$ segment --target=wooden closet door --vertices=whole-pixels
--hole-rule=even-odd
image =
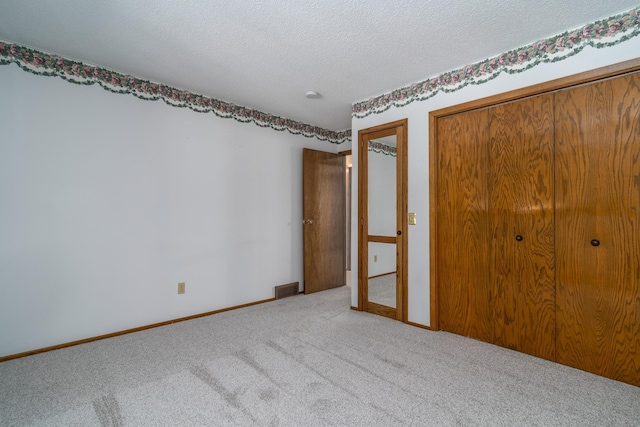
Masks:
[[[494,289],[493,309],[495,325],[495,344],[551,360],[555,360],[555,282],[554,259],[554,193],[553,176],[554,170],[553,95],[543,95],[493,107],[489,111],[490,128],[489,157],[489,191],[491,228],[489,258],[490,262],[489,279]]]
[[[584,370],[640,386],[640,77],[638,73],[558,92],[555,96],[556,126],[556,166],[557,324],[557,361]]]
[[[487,147],[488,135],[487,110],[479,110],[440,118],[438,122],[437,195],[437,208],[438,226],[436,235],[438,252],[437,272],[439,284],[438,301],[439,325],[443,330],[489,342],[493,341],[493,325],[491,317],[491,291],[488,280],[488,265],[487,261],[488,245]]]

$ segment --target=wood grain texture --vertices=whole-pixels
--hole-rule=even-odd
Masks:
[[[345,163],[344,156],[304,148],[303,153],[303,217],[307,222],[303,224],[304,234],[304,289],[307,294],[345,285],[346,260],[344,240],[346,223],[345,212]]]
[[[438,133],[437,131],[439,118],[433,112],[429,114],[429,220],[429,249],[430,253],[429,260],[430,272],[429,277],[430,283],[429,285],[430,297],[429,305],[430,309],[430,316],[429,323],[431,330],[436,331],[440,330],[439,309],[439,283],[438,266],[439,258],[437,254],[439,253],[439,248],[437,244],[438,220],[438,208],[439,204],[438,195],[438,187],[439,183],[438,174]]]
[[[358,221],[358,306],[360,310],[366,311],[368,296],[368,239],[368,187],[368,142],[373,130],[361,130],[358,134],[358,214],[357,212]],[[386,132],[393,132],[390,129]]]
[[[397,308],[394,308],[379,304],[374,302],[368,301],[366,311],[370,313],[386,317],[393,319],[397,319],[397,312],[398,312]]]
[[[555,95],[556,115],[556,168],[557,302],[557,361],[584,370],[640,386],[640,75],[636,73],[559,92]],[[594,238],[601,242],[596,248],[589,243]]]
[[[623,62],[523,88],[433,111],[429,112],[429,143],[430,231],[430,264],[431,268],[430,277],[430,287],[431,327],[434,331],[439,329],[440,299],[439,295],[442,284],[439,275],[439,266],[440,250],[437,237],[440,223],[443,219],[438,216],[439,208],[438,190],[440,178],[438,166],[438,154],[441,143],[437,125],[440,118],[517,100],[566,88],[580,85],[633,72],[640,70],[640,58]]]
[[[396,244],[397,240],[396,236],[384,236],[371,235],[367,236],[367,242],[383,243]]]
[[[399,284],[396,294],[398,311],[397,315],[397,319],[408,323],[408,239],[409,235],[408,220],[408,120],[405,119],[400,121],[396,127],[397,153],[397,171],[396,184],[397,204],[396,208],[397,228],[401,233],[396,237],[396,242],[398,255],[397,262],[397,273]]]
[[[554,254],[554,183],[553,95],[544,95],[494,107],[488,110],[490,127],[489,152],[489,206],[490,216],[489,281],[493,289],[494,342],[499,345],[529,354],[551,360],[555,360],[555,277]]]
[[[488,110],[477,110],[438,119],[437,182],[437,212],[438,224],[436,237],[438,250],[437,259],[439,327],[443,330],[489,342],[493,342],[493,330],[491,302],[491,291],[488,279],[488,208],[487,173],[488,155],[487,142],[489,137]]]
[[[401,120],[358,131],[358,234],[358,307],[363,310],[406,322],[408,318],[407,308],[408,304],[407,282],[408,278],[408,247],[407,238],[408,220],[407,216],[408,194],[407,150],[408,142],[407,136],[408,120]],[[368,244],[369,240],[391,243],[391,236],[369,236],[368,231],[368,146],[369,140],[392,136],[396,136],[397,147],[396,166],[396,206],[397,230],[401,231],[401,235],[395,236],[394,242],[397,247],[396,265],[398,277],[396,291],[397,303],[392,312],[368,301]]]
[[[464,259],[451,241],[464,226],[453,224],[461,219],[455,215],[469,216],[467,208],[456,214],[456,198],[442,198],[443,192],[456,188],[457,170],[462,163],[453,163],[461,154],[479,159],[473,148],[442,157],[443,145],[464,134],[462,124],[443,120],[481,108],[574,86],[570,89],[548,95],[554,97],[554,156],[555,234],[536,242],[536,248],[528,247],[523,233],[524,251],[536,250],[534,258],[522,260],[528,270],[536,272],[536,264],[554,266],[553,261],[537,251],[555,242],[556,360],[562,363],[640,386],[640,151],[638,147],[640,135],[640,98],[637,72],[640,68],[639,59],[468,103],[429,112],[430,131],[431,297],[431,328],[452,330],[451,325],[443,326],[450,320],[460,328],[455,333],[471,336],[465,316],[477,316],[479,308],[467,315],[469,296],[466,289],[451,289],[452,278],[469,276],[469,270],[480,270],[454,261]],[[522,339],[510,319],[527,318],[527,312],[516,306],[488,316],[491,321],[494,314],[509,322],[505,327],[498,327],[498,339],[510,346],[509,339]],[[507,276],[519,276],[522,272],[513,259],[494,273],[504,284]],[[537,227],[535,222],[508,220],[515,228]],[[541,300],[535,291],[526,295],[534,301]],[[590,241],[596,237],[602,243],[597,247],[591,246]],[[548,283],[547,268],[542,276],[541,283]],[[461,181],[460,189],[472,196],[465,188],[468,183]],[[531,175],[528,181],[536,187],[535,177]],[[461,176],[476,176],[463,170]],[[545,168],[541,161],[534,169]],[[470,287],[477,286],[471,278]],[[470,245],[479,246],[472,239]],[[622,83],[611,83],[619,78]]]

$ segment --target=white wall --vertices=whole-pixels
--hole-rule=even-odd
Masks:
[[[339,145],[200,113],[105,91],[98,86],[76,86],[57,78],[34,76],[13,65],[0,67],[0,307],[0,356],[26,351],[273,297],[273,286],[294,281],[303,282],[302,259],[302,147],[337,152]],[[186,295],[177,295],[177,282],[186,282]]]
[[[615,46],[601,49],[587,47],[581,52],[567,59],[551,64],[542,64],[519,74],[508,75],[503,74],[489,82],[475,86],[471,85],[452,93],[441,93],[430,99],[413,103],[401,108],[393,107],[380,114],[373,114],[363,118],[353,118],[352,123],[353,140],[357,141],[358,130],[402,119],[408,118],[408,199],[408,211],[417,213],[417,225],[409,227],[408,235],[409,267],[408,275],[409,321],[428,326],[430,322],[430,308],[429,193],[429,140],[428,117],[430,111],[536,84],[562,77],[636,58],[640,49],[640,36]],[[358,185],[354,183],[353,189],[352,222],[357,223]],[[357,228],[352,230],[352,261],[356,263],[357,255]],[[357,176],[358,159],[356,146],[353,148],[353,175]],[[357,286],[352,288],[352,305],[357,305]],[[357,268],[352,267],[352,283],[358,283]]]

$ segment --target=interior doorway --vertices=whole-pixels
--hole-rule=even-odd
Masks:
[[[304,290],[305,294],[317,292],[345,285],[345,247],[344,243],[345,227],[345,199],[344,195],[345,177],[344,156],[334,153],[312,150],[304,147],[303,152],[303,234]]]
[[[407,231],[408,227],[407,196],[407,131],[408,121],[404,119],[399,121],[361,130],[358,135],[358,309],[391,318],[407,322],[407,309],[408,303],[407,280],[408,261],[407,256]]]

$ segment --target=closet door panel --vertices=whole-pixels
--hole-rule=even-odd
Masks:
[[[556,172],[557,306],[557,362],[640,386],[640,77],[638,73],[558,92],[555,96],[556,114]]]
[[[492,342],[493,332],[491,313],[491,291],[488,281],[487,255],[488,251],[487,212],[487,150],[488,126],[486,110],[479,110],[438,119],[437,198],[437,214],[439,219],[437,232],[439,297],[439,326],[443,330],[489,342]]]
[[[489,191],[491,227],[489,258],[490,262],[490,281],[494,287],[493,315],[495,322],[495,343],[518,351],[553,360],[555,359],[555,302],[554,207],[553,163],[554,159],[553,98],[550,94],[492,107],[489,111],[490,128],[489,179]]]

